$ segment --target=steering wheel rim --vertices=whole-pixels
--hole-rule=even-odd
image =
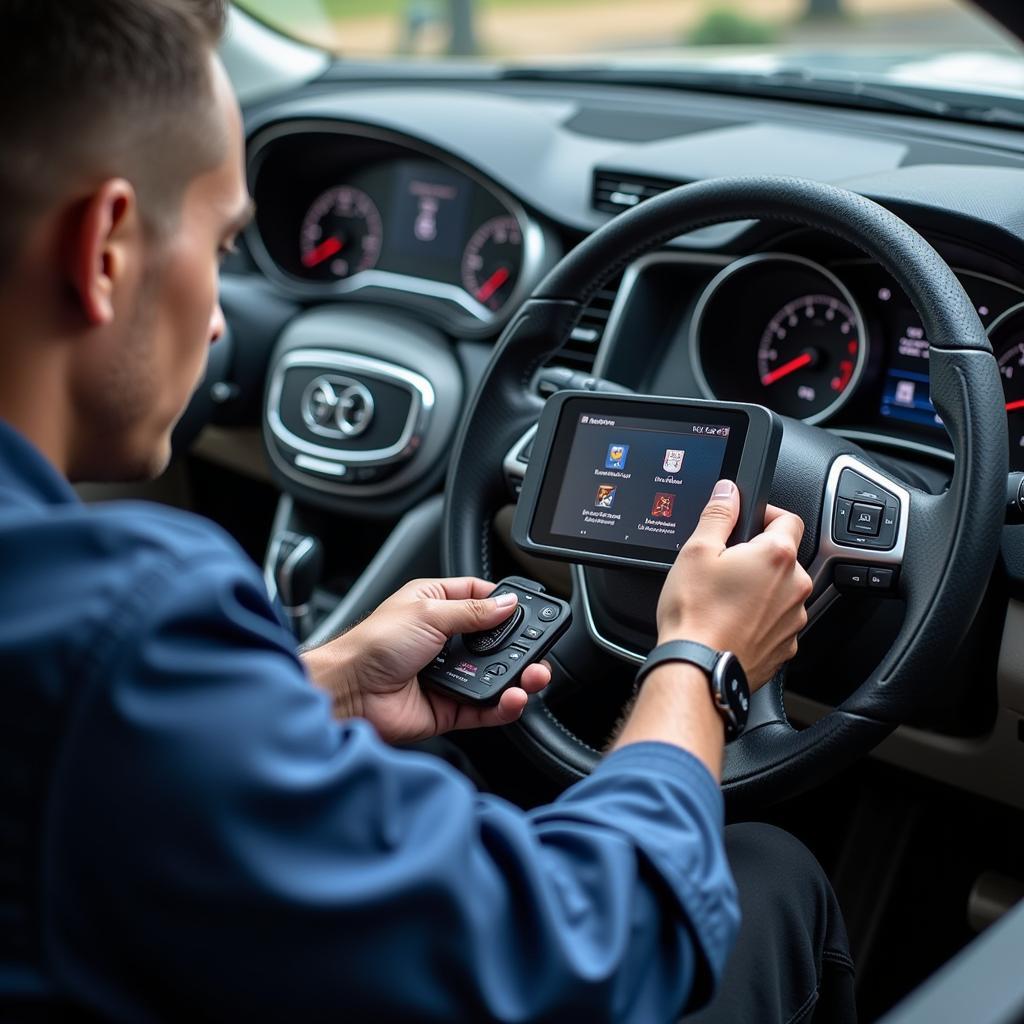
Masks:
[[[490,531],[493,514],[508,500],[501,465],[504,454],[539,416],[543,401],[528,390],[534,371],[559,350],[595,291],[629,263],[679,235],[725,221],[772,219],[828,232],[857,247],[887,270],[912,300],[930,340],[931,396],[952,440],[956,466],[949,489],[937,497],[893,480],[907,495],[904,517],[906,540],[899,585],[907,606],[903,624],[887,656],[844,702],[807,728],[797,732],[786,719],[781,675],[756,693],[753,723],[727,750],[723,787],[733,801],[767,802],[802,791],[870,750],[929,697],[929,682],[966,632],[983,597],[999,546],[1007,465],[1006,423],[997,366],[983,326],[958,280],[934,249],[902,219],[865,197],[831,186],[795,178],[744,177],[719,179],[673,189],[617,217],[580,244],[549,272],[503,332],[458,430],[450,464],[443,525],[443,554],[447,572],[491,577]],[[871,456],[822,429],[787,420],[771,500],[800,514],[806,524],[801,563],[818,564],[827,473],[841,454],[877,471]],[[542,695],[537,696],[512,730],[531,755],[551,774],[566,781],[586,774],[601,756],[555,717]]]

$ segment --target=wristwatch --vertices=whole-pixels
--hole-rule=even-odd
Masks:
[[[643,680],[653,669],[666,662],[683,662],[692,664],[703,670],[708,677],[712,699],[725,724],[725,738],[727,742],[741,734],[746,724],[749,710],[750,694],[748,682],[738,658],[731,652],[719,651],[700,643],[684,640],[677,640],[664,643],[654,648],[638,671],[634,689],[638,691]]]

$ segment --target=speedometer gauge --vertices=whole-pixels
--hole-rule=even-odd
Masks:
[[[461,273],[463,288],[480,303],[493,311],[499,310],[508,299],[516,283],[522,258],[522,230],[514,216],[498,216],[484,223],[469,239],[462,258]]]
[[[850,290],[830,269],[803,256],[786,253],[759,253],[730,262],[711,280],[699,298],[689,325],[691,363],[696,383],[705,397],[762,404],[781,414],[814,424],[833,416],[855,393],[867,363],[869,341],[862,315]]]
[[[759,381],[766,393],[763,400],[781,414],[804,418],[818,414],[833,404],[850,384],[858,360],[859,344],[853,311],[837,297],[825,294],[808,294],[788,302],[770,320],[761,336],[757,352],[757,369]]]
[[[302,222],[299,242],[301,263],[307,276],[323,279],[341,279],[376,266],[383,237],[382,221],[376,206],[370,197],[359,189],[344,185],[326,190],[313,201]]]

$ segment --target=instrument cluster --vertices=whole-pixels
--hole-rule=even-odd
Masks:
[[[872,261],[857,258],[823,264],[790,253],[761,253],[728,263],[709,283],[698,300],[689,328],[688,347],[694,376],[704,397],[761,403],[781,414],[817,423],[883,427],[940,447],[946,444],[945,429],[929,397],[929,342],[924,328],[908,297],[885,271]],[[966,269],[955,270],[990,337],[1001,372],[1010,437],[1010,468],[1024,470],[1024,288]]]
[[[515,199],[468,168],[407,142],[327,125],[282,126],[257,135],[250,148],[250,185],[258,210],[248,240],[259,269],[295,295],[316,298],[346,295],[405,304],[436,314],[451,328],[491,330],[508,315],[535,280],[543,260],[544,237]]]

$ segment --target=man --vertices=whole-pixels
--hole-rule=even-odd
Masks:
[[[239,113],[215,50],[224,15],[215,0],[7,0],[0,25],[0,234],[0,675],[4,704],[0,734],[0,1017],[82,1010],[104,1019],[587,1020],[665,1021],[702,1005],[714,990],[736,936],[739,910],[722,839],[721,765],[724,729],[701,669],[676,661],[652,670],[609,755],[593,775],[548,806],[527,813],[475,790],[444,762],[390,746],[459,728],[509,723],[550,674],[536,665],[494,710],[468,710],[420,689],[415,676],[451,634],[500,623],[511,606],[485,598],[489,584],[472,579],[412,582],[347,635],[299,660],[252,567],[228,538],[203,520],[145,504],[80,505],[67,481],[149,479],[168,464],[171,430],[202,374],[208,346],[225,328],[217,299],[217,262],[248,217]],[[800,520],[771,509],[764,533],[748,544],[724,548],[739,508],[734,486],[722,481],[666,584],[658,612],[659,640],[686,639],[737,652],[754,687],[794,652],[809,581],[795,560]],[[808,1019],[831,963],[845,966],[841,923],[825,879],[799,844],[772,830],[746,829],[732,839],[734,866],[766,862],[726,987],[709,1011],[720,1019]]]

